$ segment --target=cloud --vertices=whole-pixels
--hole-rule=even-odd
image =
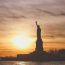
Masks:
[[[60,23],[60,21],[56,23],[53,24],[55,25],[51,24],[46,24],[44,31],[45,31],[44,36],[47,38],[58,38],[56,37],[61,38],[65,38],[65,21],[61,21]]]
[[[16,23],[18,21],[19,22],[21,18],[22,19],[27,19],[31,20],[34,19],[35,20],[41,18],[41,19],[43,21],[42,17],[43,18],[46,19],[47,20],[48,21],[48,23],[46,23],[46,21],[42,22],[40,23],[44,24],[45,22],[45,27],[47,27],[44,29],[48,30],[45,32],[50,35],[48,36],[50,37],[58,36],[61,35],[59,36],[63,36],[65,34],[61,32],[65,29],[65,22],[63,23],[62,21],[63,21],[65,21],[64,18],[63,20],[60,19],[63,19],[61,18],[65,17],[65,1],[63,0],[0,0],[0,21],[2,22],[6,22],[4,21],[8,22],[6,24],[9,25],[10,25],[12,21],[13,24],[13,22],[16,24],[22,24],[22,22],[20,23]],[[51,17],[49,16],[53,16],[54,18],[54,19]],[[48,20],[47,19],[47,18],[46,18],[43,17],[48,17],[48,18],[49,19]],[[60,20],[61,20],[61,23],[59,25]],[[51,22],[50,23],[49,21],[53,21]],[[59,19],[59,20],[56,19],[60,18]],[[4,25],[5,25],[5,23],[3,23]],[[15,21],[16,19],[17,21]],[[56,25],[57,23],[58,25]],[[59,33],[59,35],[57,34]],[[1,26],[1,23],[0,24]]]
[[[38,8],[39,11],[41,12],[42,10],[44,13],[49,14],[54,16],[61,16],[61,15],[63,16],[63,15],[65,15],[65,7],[64,6],[65,6],[65,1],[64,0],[3,0],[4,1],[0,0],[0,3],[1,5],[0,5],[0,8],[1,8],[1,13],[0,14],[2,13],[2,15],[8,15],[8,16],[12,16],[13,18],[17,18],[17,16],[20,16],[18,17],[19,18],[19,17],[26,18],[26,16],[30,16],[30,14],[35,15],[35,12],[37,12],[36,8]],[[4,12],[4,11],[6,11]],[[31,13],[29,14],[29,13]],[[34,12],[33,11],[34,11]],[[24,15],[25,14],[25,15]],[[41,14],[42,15],[42,14]],[[23,17],[24,16],[24,17]]]
[[[51,11],[40,9],[36,9],[40,12],[42,12],[48,14],[52,16],[65,16],[65,12],[61,11],[58,12],[58,13]]]

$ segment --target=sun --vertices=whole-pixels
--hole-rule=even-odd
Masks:
[[[14,46],[19,49],[25,49],[29,48],[32,42],[32,39],[30,37],[24,36],[14,36],[11,40]]]

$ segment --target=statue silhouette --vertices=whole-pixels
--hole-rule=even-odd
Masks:
[[[41,53],[42,52],[43,54],[43,43],[41,37],[41,31],[40,24],[39,26],[36,20],[37,32],[37,36],[36,47],[35,51],[39,53],[40,52]]]

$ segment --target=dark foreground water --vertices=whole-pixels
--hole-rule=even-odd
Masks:
[[[56,61],[50,62],[31,62],[19,61],[0,61],[0,65],[65,65],[65,61],[60,61],[54,62]]]

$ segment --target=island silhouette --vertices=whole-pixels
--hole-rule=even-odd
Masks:
[[[18,54],[17,57],[18,60],[42,60],[43,55],[45,57],[46,54],[45,53],[43,49],[43,42],[41,36],[41,31],[40,24],[39,26],[36,20],[37,31],[37,35],[36,46],[35,51],[29,54]]]
[[[35,48],[35,51],[29,54],[19,54],[17,55],[17,59],[18,61],[23,60],[23,61],[50,61],[50,60],[65,60],[65,55],[62,54],[65,54],[65,50],[64,51],[62,50],[61,51],[63,51],[64,53],[61,52],[61,54],[60,53],[58,53],[59,51],[50,51],[50,52],[46,52],[46,51],[45,52],[43,47],[43,41],[42,41],[42,37],[41,37],[41,28],[40,28],[40,25],[37,23],[37,21],[36,21],[36,27],[37,27],[37,40],[36,40],[36,48]],[[64,56],[62,57],[62,55]],[[59,54],[60,54],[60,55]],[[58,55],[59,55],[59,56]]]
[[[60,61],[58,60],[62,61],[65,60],[65,49],[57,50],[54,51],[52,50],[48,52],[44,51],[42,38],[41,35],[41,30],[40,26],[37,22],[36,20],[37,33],[37,35],[36,46],[35,51],[31,52],[33,53],[27,54],[17,54],[17,57],[0,57],[0,60],[10,61],[8,60],[12,61],[13,60],[20,61]]]

